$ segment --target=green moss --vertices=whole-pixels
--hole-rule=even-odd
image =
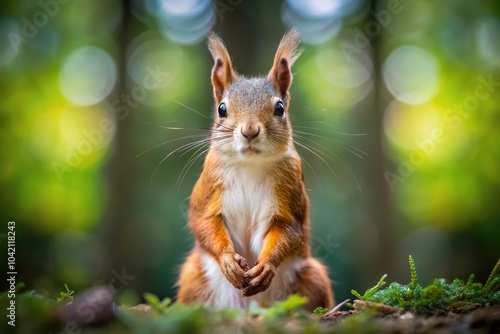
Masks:
[[[67,304],[71,303],[73,301],[74,297],[73,298],[74,290],[69,290],[68,286],[65,283],[64,285],[67,291],[62,291],[61,290],[60,295],[56,300],[56,301],[58,304],[63,302],[67,300]]]
[[[432,284],[423,287],[418,284],[417,271],[413,258],[409,256],[409,263],[411,274],[411,279],[409,285],[404,285],[397,283],[391,283],[387,288],[380,290],[381,282],[385,279],[386,275],[384,275],[377,285],[369,290],[362,296],[354,290],[353,294],[358,298],[362,300],[386,304],[395,307],[411,310],[420,315],[425,315],[447,313],[450,311],[460,311],[460,308],[470,304],[478,304],[482,306],[489,304],[500,304],[500,292],[498,288],[500,281],[500,275],[499,264],[496,265],[486,284],[474,282],[474,275],[470,276],[467,282],[457,279],[449,283],[442,279],[435,279]]]
[[[159,314],[162,314],[166,312],[168,307],[171,303],[171,299],[170,298],[166,298],[160,301],[160,299],[155,295],[151,293],[144,293],[143,296],[145,300],[151,307],[154,310]]]
[[[286,316],[295,315],[299,311],[299,307],[307,303],[307,298],[302,296],[294,295],[290,295],[286,300],[275,303],[269,307],[260,307],[257,303],[252,301],[249,308],[249,314],[252,316],[262,316],[268,320],[272,320],[282,318]]]
[[[375,294],[378,290],[379,291],[382,286],[386,284],[385,280],[387,276],[387,274],[384,274],[379,281],[375,286],[365,291],[364,295],[360,295],[356,290],[351,290],[351,293],[359,299],[362,300],[368,300],[368,298]]]
[[[411,255],[409,257],[409,263],[411,274],[411,280],[409,284],[409,294],[412,295],[419,290],[418,279],[415,263]]]
[[[500,259],[496,264],[494,268],[488,278],[485,284],[485,288],[486,288],[490,290],[497,290],[497,292],[500,288]]]
[[[318,315],[323,315],[330,311],[328,310],[330,309],[322,307],[318,307],[313,310],[313,314]]]

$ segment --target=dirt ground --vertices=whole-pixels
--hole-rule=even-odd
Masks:
[[[500,334],[500,305],[496,305],[483,307],[477,304],[466,305],[461,309],[454,313],[432,315],[427,317],[417,316],[411,313],[380,304],[368,303],[365,308],[372,308],[372,321],[363,321],[365,326],[363,332],[393,333],[483,333]],[[359,311],[354,310],[350,311],[342,311],[323,316],[323,321],[328,324],[335,326],[337,324],[344,327],[346,321],[353,320],[358,316],[362,316]]]

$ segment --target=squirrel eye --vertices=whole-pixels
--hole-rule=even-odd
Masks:
[[[218,113],[220,118],[226,118],[227,116],[227,111],[225,103],[221,103],[218,108]]]
[[[279,117],[283,119],[285,119],[285,109],[283,104],[282,101],[278,101],[275,106],[274,115]]]

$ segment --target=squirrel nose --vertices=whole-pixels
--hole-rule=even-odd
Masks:
[[[241,129],[241,131],[242,135],[246,138],[249,143],[253,140],[259,135],[260,131],[260,127],[255,125],[249,124],[245,124]]]

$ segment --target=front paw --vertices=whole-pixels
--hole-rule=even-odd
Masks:
[[[234,253],[227,253],[222,256],[220,262],[221,269],[223,273],[230,283],[238,289],[242,289],[246,288],[248,284],[248,280],[245,274],[249,268],[246,261],[243,257],[238,254]]]
[[[268,289],[275,275],[276,269],[275,267],[267,263],[257,263],[254,267],[245,274],[248,280],[248,285],[243,291],[243,296],[247,297],[255,295]]]

